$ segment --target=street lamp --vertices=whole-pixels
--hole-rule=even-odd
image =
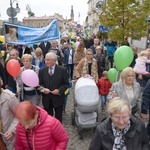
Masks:
[[[12,20],[10,22],[14,23],[15,22],[15,18],[14,17],[18,14],[16,13],[20,13],[20,9],[18,5],[18,1],[16,4],[16,8],[13,8],[13,3],[17,0],[12,0],[14,1],[10,0],[10,6],[7,10],[7,15],[12,18],[9,18]]]

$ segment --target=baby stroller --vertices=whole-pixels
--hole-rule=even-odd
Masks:
[[[90,78],[87,78],[81,77],[76,83],[74,87],[74,112],[72,112],[71,117],[72,121],[72,125],[74,125],[76,124],[78,128],[80,139],[84,138],[83,137],[83,129],[93,128],[93,132],[98,122],[98,111],[99,95],[97,86],[94,80]]]

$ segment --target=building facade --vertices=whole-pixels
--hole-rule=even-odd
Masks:
[[[99,30],[100,23],[99,18],[99,16],[101,12],[100,8],[101,10],[101,4],[105,1],[103,0],[88,0],[87,5],[88,3],[88,8],[87,17],[85,23],[85,28],[86,32],[89,32],[91,34],[96,34]]]
[[[32,17],[24,17],[23,20],[22,24],[26,26],[34,27],[38,28],[37,27],[39,28],[47,26],[51,23],[53,19],[57,18],[58,19],[58,23],[59,29],[61,32],[64,30],[65,24],[65,19],[61,16],[63,15],[59,15],[58,13],[56,13],[52,16],[49,16],[35,17],[36,16]]]

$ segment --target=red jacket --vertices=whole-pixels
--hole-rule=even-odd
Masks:
[[[101,77],[98,81],[97,85],[99,89],[99,94],[102,95],[108,95],[109,91],[109,89],[110,89],[112,84],[111,84],[109,80],[104,78],[105,77]]]
[[[32,150],[66,150],[67,145],[68,141],[68,135],[67,133],[60,122],[58,120],[51,116],[47,114],[47,112],[41,108],[37,107],[38,108],[39,116],[40,116],[38,124],[31,130],[27,130],[19,123],[16,130],[16,137],[15,146],[15,150],[30,150],[27,142],[26,135],[26,131],[28,134],[29,140]]]

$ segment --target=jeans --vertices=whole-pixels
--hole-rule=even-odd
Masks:
[[[69,77],[72,81],[73,77],[74,65],[75,64],[69,64],[67,65],[66,66],[66,70],[67,68],[69,75]]]
[[[105,108],[106,102],[107,100],[106,95],[101,95],[101,107],[103,111]]]
[[[110,68],[113,68],[114,57],[108,57],[108,59],[110,63]]]

